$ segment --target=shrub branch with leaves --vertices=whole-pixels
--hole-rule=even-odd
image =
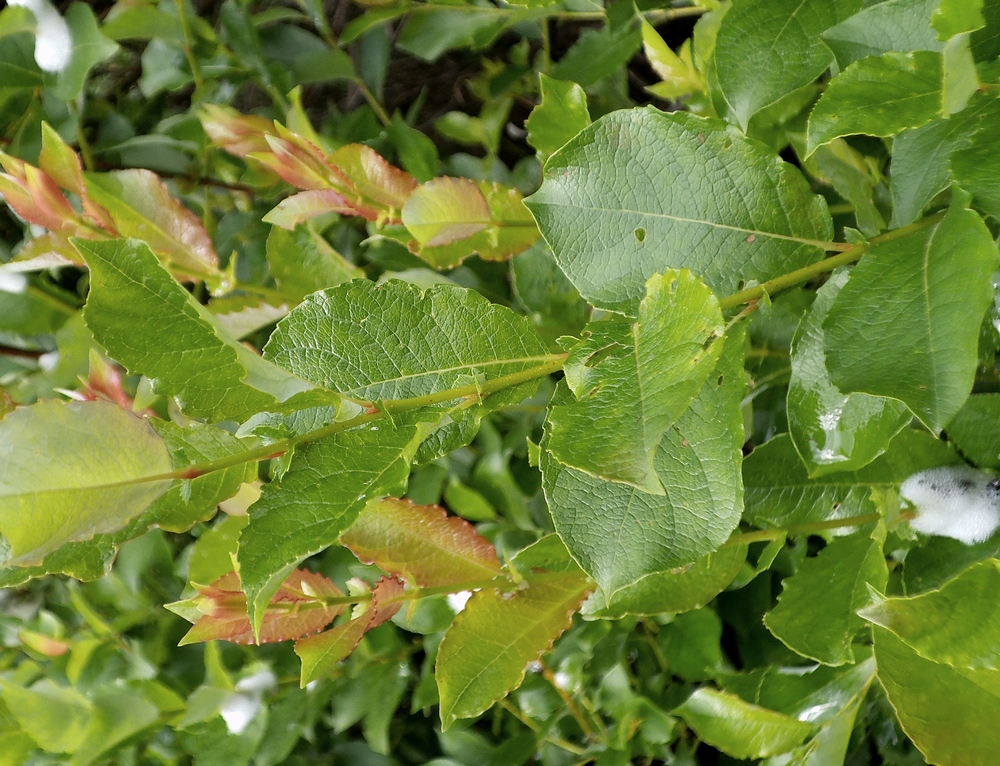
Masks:
[[[64,68],[40,70],[30,51],[53,7],[20,3],[0,11],[0,190],[7,207],[0,281],[0,629],[0,762],[303,763],[333,757],[350,763],[523,764],[716,763],[718,757],[776,765],[874,763],[986,766],[1000,748],[998,545],[1000,521],[999,226],[1000,1],[735,0],[694,3],[363,3],[357,6],[227,0],[200,11],[180,1],[62,5],[73,46]],[[402,68],[466,62],[480,55],[462,87],[482,105],[478,114],[437,105],[440,93],[392,94]],[[440,108],[430,140],[420,114]]]

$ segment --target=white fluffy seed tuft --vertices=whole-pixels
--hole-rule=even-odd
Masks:
[[[36,18],[36,31],[35,56],[36,62],[41,69],[48,72],[57,73],[64,71],[68,65],[72,54],[72,37],[68,25],[49,0],[9,0],[8,4],[12,6],[21,6],[30,10]]]
[[[950,537],[969,545],[987,540],[1000,526],[1000,483],[994,475],[982,472],[967,466],[929,468],[910,476],[900,487],[901,497],[913,505],[918,516],[910,522],[914,529],[925,534]]]

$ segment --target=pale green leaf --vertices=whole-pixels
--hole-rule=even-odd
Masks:
[[[428,427],[423,424],[407,424],[398,419],[397,426],[385,421],[338,433],[297,448],[288,469],[281,478],[266,485],[260,498],[249,510],[250,521],[241,534],[238,553],[239,569],[252,626],[259,630],[265,607],[286,577],[302,560],[336,543],[341,534],[352,524],[369,501],[387,495],[402,494],[409,472],[410,462]]]
[[[651,573],[664,572],[689,564],[719,547],[734,529],[742,512],[741,451],[743,440],[741,404],[746,385],[743,370],[743,335],[738,331],[728,337],[719,364],[685,413],[668,429],[655,454],[653,466],[664,487],[665,495],[651,495],[629,485],[605,481],[559,463],[548,449],[548,439],[543,440],[541,460],[543,487],[557,532],[581,567],[595,579],[608,598]],[[561,383],[553,403],[559,405],[572,395]]]
[[[885,453],[871,463],[853,472],[843,471],[810,478],[789,437],[781,434],[755,450],[744,462],[745,501],[746,505],[745,520],[756,525],[783,527],[876,513],[879,509],[870,496],[873,489],[883,490],[897,487],[911,475],[926,468],[961,463],[961,458],[946,444],[926,433],[912,429],[904,429],[893,439]]]
[[[733,757],[743,759],[762,758],[786,752],[799,745],[814,731],[815,727],[780,713],[748,703],[734,695],[708,688],[699,688],[673,712],[684,720],[704,742]]]
[[[927,51],[917,51],[909,53],[890,52],[877,57],[866,58],[852,64],[831,81],[810,115],[807,128],[807,153],[839,137],[857,134],[887,137],[925,124],[942,115],[942,86],[943,80],[942,55]]]
[[[51,90],[56,97],[66,101],[72,101],[80,95],[87,77],[93,66],[111,56],[118,50],[119,46],[101,33],[93,10],[88,3],[74,2],[66,11],[65,20],[72,36],[72,45],[69,63],[63,71],[52,78]]]
[[[908,52],[921,50],[940,51],[942,47],[930,22],[932,14],[938,7],[940,0],[886,0],[867,7],[835,26],[823,32],[822,38],[834,52],[842,69],[855,61],[871,56],[877,56],[890,51]]]
[[[613,112],[587,128],[548,160],[541,189],[526,201],[563,271],[592,305],[634,315],[645,292],[646,279],[669,268],[691,270],[719,295],[731,293],[746,280],[765,280],[823,258],[820,242],[832,237],[832,226],[825,203],[813,194],[798,170],[725,123],[680,112],[666,114],[650,108]]]
[[[475,291],[440,284],[423,291],[411,284],[393,280],[380,284],[359,280],[313,294],[280,323],[264,350],[266,358],[308,380],[357,399],[372,401],[422,396],[523,371],[548,360],[547,350],[529,320],[487,300]]]
[[[591,123],[586,95],[581,86],[574,82],[557,80],[542,73],[539,77],[540,81],[540,103],[533,110],[525,122],[528,143],[538,151],[539,157],[543,160],[560,148]]]
[[[940,0],[939,6],[934,12],[930,22],[941,40],[947,40],[962,33],[972,32],[985,26],[986,21],[983,15],[983,0]]]
[[[818,291],[815,301],[800,323],[792,343],[791,372],[787,398],[789,434],[810,475],[817,476],[835,471],[859,469],[885,451],[890,441],[911,419],[910,411],[898,400],[859,393],[844,395],[831,382],[826,366],[823,323],[834,301],[848,279],[847,271],[839,271]]]
[[[908,598],[881,598],[859,612],[865,619],[890,631],[925,659],[948,665],[959,670],[1000,671],[1000,607],[996,595],[1000,590],[1000,560],[988,559],[971,566],[936,590]]]
[[[701,608],[715,597],[735,579],[746,559],[747,545],[726,545],[715,552],[702,557],[690,565],[676,570],[647,575],[632,585],[621,589],[609,598],[602,590],[595,591],[583,605],[582,613],[588,616],[615,619],[631,614],[648,614],[681,613]]]
[[[882,549],[885,532],[879,529],[871,536],[861,533],[835,538],[816,556],[803,561],[794,575],[785,579],[778,603],[763,619],[770,632],[797,653],[827,665],[841,665],[855,662],[852,640],[865,623],[855,612],[870,602],[869,585],[881,591],[885,588],[888,572]],[[821,591],[823,598],[815,597]]]
[[[91,269],[90,293],[83,316],[98,342],[118,361],[134,373],[142,373],[153,379],[158,392],[176,396],[186,414],[216,420],[244,420],[262,410],[279,411],[308,405],[335,404],[340,400],[334,393],[323,391],[264,360],[238,342],[226,336],[214,322],[212,315],[169,275],[146,245],[136,240],[73,241]]]
[[[820,38],[821,33],[861,10],[862,0],[736,0],[723,19],[716,40],[714,68],[722,94],[736,121],[745,129],[754,113],[816,79],[833,63],[833,54]]]
[[[538,659],[567,628],[590,587],[587,578],[578,571],[533,575],[527,582],[527,587],[508,593],[493,589],[483,589],[474,594],[447,632],[439,647],[435,670],[439,690],[442,727],[447,730],[457,719],[478,716],[520,685],[529,663]]]
[[[942,115],[947,116],[960,112],[966,108],[979,88],[979,81],[975,63],[970,46],[968,32],[952,37],[946,44],[942,54],[943,79],[942,88]]]
[[[160,710],[141,693],[123,686],[109,684],[101,686],[93,696],[93,716],[84,738],[69,761],[70,766],[85,766],[92,763],[141,731],[160,723]]]
[[[994,766],[1000,747],[1000,729],[997,725],[997,711],[1000,707],[1000,686],[986,684],[985,679],[967,676],[944,664],[935,663],[922,657],[889,631],[876,627],[874,631],[878,676],[906,734],[912,739],[929,763],[969,766]]]
[[[665,494],[652,462],[667,429],[682,415],[714,369],[722,350],[723,318],[717,299],[691,272],[667,270],[664,274],[651,277],[635,323],[624,320],[599,321],[588,325],[584,341],[572,348],[564,366],[565,379],[576,400],[550,408],[548,448],[558,462],[600,478],[631,484],[651,494]]]
[[[653,69],[662,81],[649,88],[660,98],[673,99],[704,89],[702,79],[696,70],[669,47],[651,24],[643,18],[641,29],[644,52]]]
[[[40,563],[44,556],[70,541],[87,539],[96,534],[114,532],[127,524],[169,488],[169,480],[156,481],[152,478],[172,470],[166,447],[146,421],[106,401],[63,403],[49,400],[18,409],[0,421],[0,454],[5,468],[0,483],[0,544],[5,565],[27,566]]]
[[[978,339],[983,316],[994,300],[991,278],[1000,260],[993,237],[977,214],[965,208],[960,195],[956,195],[952,207],[940,222],[904,237],[875,246],[853,269],[849,280],[835,300],[823,325],[826,335],[826,358],[832,381],[843,393],[860,392],[899,399],[932,430],[939,432],[959,410],[972,390],[978,359]]]
[[[43,679],[28,689],[9,681],[0,681],[0,696],[22,729],[46,752],[57,753],[72,752],[82,745],[93,716],[93,705],[83,694],[72,688],[58,686],[50,679]]]
[[[294,300],[300,300],[312,292],[364,276],[363,270],[346,261],[309,223],[296,227],[292,232],[275,225],[267,237],[267,260],[271,275],[276,281],[281,292]]]

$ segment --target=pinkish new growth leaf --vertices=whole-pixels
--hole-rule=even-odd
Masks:
[[[328,578],[299,568],[291,574],[273,597],[265,613],[258,643],[283,641],[314,633],[327,625],[345,609],[344,605],[328,605],[325,600],[344,596]],[[246,597],[242,590],[238,573],[230,572],[209,585],[193,585],[200,594],[194,598],[168,605],[172,611],[190,620],[194,617],[196,622],[181,641],[181,645],[220,639],[239,644],[254,644],[253,635],[247,614]]]
[[[387,572],[400,575],[422,587],[472,583],[487,581],[500,574],[500,565],[494,547],[463,519],[448,515],[444,509],[434,505],[416,505],[406,499],[387,498],[369,504],[355,523],[341,538],[341,542],[364,562],[374,564]]]

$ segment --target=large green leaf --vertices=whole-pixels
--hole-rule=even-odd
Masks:
[[[932,14],[941,0],[886,0],[865,8],[839,24],[823,32],[822,38],[835,53],[839,65],[843,68],[858,60],[892,51],[908,52],[921,50],[940,51],[943,47],[930,23]]]
[[[635,324],[627,320],[598,321],[587,326],[585,340],[571,349],[564,368],[567,383],[576,400],[550,408],[548,446],[555,460],[600,478],[631,484],[647,492],[661,496],[665,492],[653,464],[658,447],[668,428],[683,414],[716,365],[723,345],[724,322],[717,298],[691,272],[670,270],[650,278]]]
[[[183,532],[214,515],[219,502],[233,496],[244,481],[256,479],[256,463],[249,462],[226,469],[208,473],[189,480],[174,482],[138,515],[112,532],[97,534],[86,540],[65,544],[49,554],[36,566],[14,566],[0,569],[0,587],[11,587],[46,574],[65,574],[78,580],[94,580],[108,574],[120,545],[143,534],[155,526],[171,532]],[[246,445],[234,436],[217,428],[197,424],[190,428],[182,428],[168,421],[150,420],[150,424],[163,441],[175,470],[240,453],[246,449]]]
[[[719,295],[731,293],[746,281],[768,279],[823,258],[822,243],[832,236],[832,224],[824,201],[814,195],[799,172],[761,144],[748,139],[726,123],[681,112],[666,114],[651,108],[614,112],[590,126],[549,159],[541,189],[526,201],[559,264],[584,297],[596,306],[635,315],[649,277],[668,268],[688,268]]]
[[[572,617],[587,594],[591,584],[581,571],[571,571],[533,574],[526,582],[526,586],[511,593],[505,593],[495,589],[484,589],[474,594],[447,632],[438,650],[435,672],[438,684],[442,727],[448,729],[457,719],[478,716],[520,685],[529,663],[537,659],[571,623]]]
[[[727,545],[715,552],[702,557],[690,565],[676,570],[647,575],[632,585],[619,590],[610,597],[601,590],[594,591],[581,610],[585,615],[615,619],[630,614],[647,614],[682,613],[701,608],[714,598],[734,580],[745,562],[747,553],[747,545]]]
[[[861,611],[862,617],[890,631],[925,659],[946,664],[959,670],[1000,671],[1000,603],[996,597],[1000,584],[1000,560],[988,559],[970,567],[937,590],[908,598],[882,598]]]
[[[786,752],[800,744],[815,730],[814,726],[777,712],[748,703],[734,695],[708,688],[699,688],[684,703],[674,710],[694,731],[703,741],[733,757],[741,759],[762,758]]]
[[[810,115],[807,128],[807,152],[811,153],[819,146],[840,137],[855,134],[878,136],[894,135],[906,129],[919,127],[941,115],[943,74],[941,54],[917,50],[911,53],[890,52],[878,57],[869,57],[854,63],[832,80]]]
[[[947,119],[936,120],[919,128],[905,131],[894,139],[891,166],[891,187],[894,209],[894,224],[904,225],[914,221],[935,196],[947,189],[950,182],[949,162],[953,152],[969,144],[973,135],[979,130],[984,130],[989,134],[1000,112],[1000,100],[992,94],[981,94],[973,98],[966,109]]]
[[[795,652],[828,665],[840,665],[856,661],[851,645],[853,637],[865,624],[855,611],[871,601],[867,585],[883,590],[889,574],[882,549],[885,533],[878,529],[878,534],[871,536],[860,533],[836,538],[815,557],[804,560],[796,573],[783,581],[783,589],[777,606],[766,615],[763,622],[773,634]],[[823,598],[815,597],[822,591]]]
[[[997,712],[1000,708],[1000,689],[977,683],[976,677],[963,674],[948,666],[925,659],[889,631],[875,627],[875,659],[879,678],[904,730],[931,764],[960,764],[964,766],[993,766],[1000,751],[1000,729],[997,725]]]
[[[355,520],[369,501],[387,495],[403,494],[412,458],[428,427],[424,423],[411,424],[398,417],[397,424],[381,421],[352,430],[344,431],[297,448],[288,469],[280,479],[265,486],[262,496],[249,510],[250,521],[241,534],[238,554],[240,578],[247,598],[248,613],[255,630],[259,628],[265,607],[284,579],[303,559],[332,545]]]
[[[355,398],[372,401],[420,396],[520,372],[548,360],[547,349],[528,320],[470,290],[448,285],[436,285],[424,292],[412,284],[392,280],[381,285],[367,281],[358,280],[314,294],[281,322],[265,349],[266,358],[306,379]],[[523,387],[501,396],[523,399]]]
[[[543,440],[541,466],[546,497],[556,530],[576,560],[610,598],[621,589],[655,572],[665,572],[690,563],[719,547],[735,527],[742,512],[742,485],[740,479],[741,448],[743,441],[741,403],[745,388],[743,369],[743,334],[737,330],[728,337],[718,366],[685,413],[667,431],[654,456],[653,466],[664,487],[665,495],[651,495],[629,485],[606,481],[561,464],[548,449],[547,438]],[[553,402],[558,405],[571,395],[562,384]]]
[[[983,316],[994,299],[991,278],[998,265],[998,249],[988,229],[976,213],[964,207],[962,195],[956,195],[952,207],[940,222],[901,238],[878,245],[858,263],[830,310],[825,322],[827,363],[833,383],[845,392],[861,392],[900,399],[933,431],[940,431],[959,410],[972,390],[978,359],[978,339]]]
[[[859,11],[863,0],[735,0],[723,19],[716,41],[714,67],[721,92],[735,120],[745,129],[754,114],[822,75],[835,58],[819,35]]]
[[[211,314],[168,274],[145,243],[135,240],[74,240],[75,245],[91,270],[90,292],[84,314],[89,329],[110,355],[134,373],[141,373],[153,379],[158,392],[176,396],[186,414],[209,419],[242,421],[259,412],[288,410],[301,406],[338,403],[338,395],[324,391],[266,361],[228,336],[215,324]]]
[[[886,449],[890,441],[911,419],[910,411],[898,400],[859,393],[844,395],[832,383],[826,367],[823,324],[832,304],[848,279],[847,271],[839,271],[817,292],[815,301],[800,323],[792,342],[791,373],[787,397],[789,434],[810,475],[817,476],[835,471],[855,470],[869,463]]]
[[[167,449],[146,421],[106,401],[64,403],[50,400],[18,409],[0,421],[0,457],[4,468],[0,484],[0,554],[5,565],[34,565],[63,544],[122,528],[169,488],[169,480],[152,480],[172,469]]]
[[[57,753],[73,752],[83,743],[93,718],[93,705],[81,692],[72,688],[59,686],[48,679],[42,679],[28,689],[11,681],[0,681],[0,694],[7,707],[21,726],[44,751]]]
[[[785,435],[780,435],[755,450],[744,462],[744,473],[746,510],[744,518],[752,524],[783,527],[820,521],[846,518],[879,512],[871,497],[873,489],[883,490],[897,487],[912,474],[929,467],[961,463],[961,458],[943,442],[922,431],[904,429],[893,440],[885,453],[868,465],[853,472],[844,471],[810,478],[790,439]]]

